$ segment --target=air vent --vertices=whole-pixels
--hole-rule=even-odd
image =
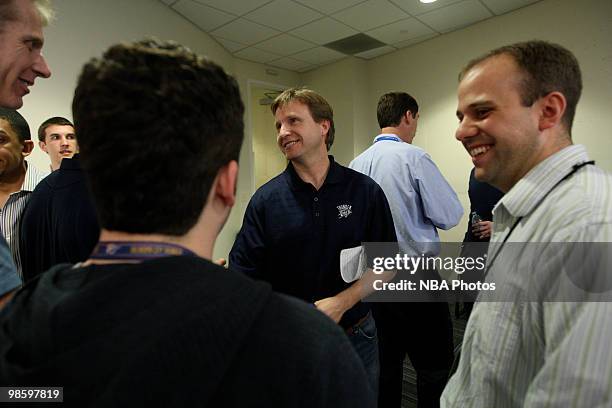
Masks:
[[[352,55],[388,45],[367,35],[362,33],[361,33],[326,44],[323,46],[348,55]]]

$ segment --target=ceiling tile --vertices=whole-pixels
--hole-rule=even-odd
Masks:
[[[422,42],[435,37],[439,35],[440,34],[434,33],[433,34],[427,35],[424,36],[411,39],[392,44],[395,47],[399,49],[402,48]]]
[[[469,25],[493,16],[478,0],[466,0],[461,2],[420,15],[419,19],[437,31],[442,32],[449,32]]]
[[[516,9],[535,3],[540,0],[481,0],[490,10],[497,15],[503,14]]]
[[[280,55],[289,55],[297,52],[316,47],[316,44],[311,43],[295,37],[286,34],[282,34],[257,44],[256,45],[257,48]]]
[[[290,58],[285,57],[268,63],[270,65],[275,66],[279,68],[287,69],[293,71],[303,72],[307,70],[314,69],[316,65],[301,61]]]
[[[323,15],[311,9],[294,2],[287,0],[274,0],[274,1],[254,11],[243,16],[243,17],[255,22],[283,31],[287,31],[323,17]]]
[[[396,51],[396,49],[390,46],[384,46],[378,48],[362,52],[354,55],[354,56],[366,59],[370,59],[387,54],[391,52]]]
[[[232,53],[247,47],[247,45],[237,43],[233,41],[218,37],[212,37],[216,40],[226,49]]]
[[[367,32],[367,34],[372,37],[388,44],[392,44],[428,35],[434,34],[435,32],[419,21],[413,18],[408,18]]]
[[[334,18],[358,30],[365,31],[408,17],[408,14],[386,0],[370,0],[334,14]]]
[[[317,10],[322,13],[326,14],[330,14],[344,9],[365,1],[367,0],[332,0],[334,1],[326,0],[294,0],[304,5]]]
[[[279,34],[280,32],[246,20],[241,18],[223,26],[212,32],[212,35],[216,36],[240,43],[251,45]]]
[[[462,0],[438,0],[432,3],[422,3],[416,0],[389,0],[403,10],[410,14],[414,16],[422,14],[460,1]]]
[[[291,55],[291,57],[302,61],[320,65],[341,59],[347,56],[346,55],[336,51],[323,47],[315,48]]]
[[[202,4],[208,5],[218,9],[224,11],[237,15],[242,15],[247,13],[265,4],[270,2],[272,0],[250,0],[246,1],[242,0],[194,0]]]
[[[191,0],[180,0],[171,7],[174,9],[184,17],[206,32],[208,32],[229,22],[235,19],[236,17],[232,15],[215,9],[195,2]]]
[[[353,35],[358,34],[358,31],[330,18],[326,17],[293,30],[290,33],[298,37],[320,44],[325,44]]]
[[[256,62],[263,63],[278,59],[280,56],[269,52],[257,49],[253,47],[249,47],[232,54],[236,57]]]

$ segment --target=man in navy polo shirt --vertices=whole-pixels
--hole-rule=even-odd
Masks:
[[[374,390],[378,389],[378,357],[376,327],[368,304],[360,302],[367,290],[363,278],[351,284],[343,282],[340,272],[340,253],[342,249],[359,246],[363,242],[395,242],[396,238],[390,209],[382,189],[369,177],[338,164],[327,153],[334,140],[333,110],[325,99],[311,90],[294,88],[285,91],[277,97],[271,107],[276,123],[278,146],[289,162],[285,171],[258,189],[248,205],[241,229],[230,254],[231,268],[271,283],[274,289],[297,297],[309,302],[344,328],[365,366]]]

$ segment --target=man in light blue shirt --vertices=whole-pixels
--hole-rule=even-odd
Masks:
[[[437,228],[447,230],[457,225],[463,214],[463,209],[453,189],[444,178],[426,151],[411,144],[415,137],[419,115],[417,102],[407,93],[392,92],[384,95],[380,98],[377,114],[381,132],[374,140],[374,144],[352,161],[349,167],[370,176],[382,187],[390,204],[398,240],[404,250],[412,252],[418,255],[424,254],[435,255],[439,252],[439,239]]]
[[[382,132],[374,140],[374,144],[352,161],[349,167],[371,177],[381,186],[389,202],[399,244],[403,251],[412,255],[438,255],[440,246],[437,228],[447,230],[457,225],[463,214],[463,209],[454,191],[442,175],[428,154],[422,149],[411,144],[416,134],[419,115],[417,101],[407,93],[393,92],[382,96],[378,102],[377,117]],[[402,371],[404,357],[407,353],[417,373],[418,407],[438,406],[440,395],[444,387],[453,357],[452,327],[447,303],[380,303],[375,308],[375,317],[378,324],[380,364],[379,408],[398,407],[401,403]]]

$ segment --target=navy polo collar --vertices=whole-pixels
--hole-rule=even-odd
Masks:
[[[330,166],[322,187],[328,184],[336,184],[342,182],[344,175],[344,168],[335,162],[333,155],[328,155]],[[296,189],[311,189],[312,185],[303,181],[296,172],[291,162],[290,161],[285,171],[287,181],[291,188]]]
[[[75,154],[72,158],[66,158],[62,159],[60,166],[60,169],[66,170],[77,169],[81,169],[79,158],[79,154]]]

